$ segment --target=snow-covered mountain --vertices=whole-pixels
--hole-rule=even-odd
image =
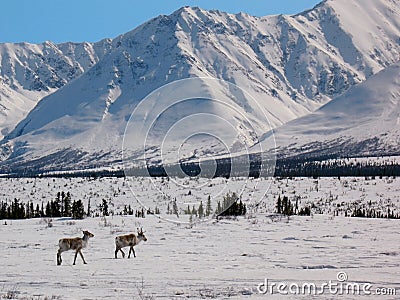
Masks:
[[[94,44],[84,44],[2,45],[0,49],[11,57],[10,71],[6,71],[7,55],[2,53],[1,78],[5,93],[11,93],[5,99],[5,111],[9,111],[2,144],[3,169],[32,166],[42,168],[100,166],[113,163],[120,159],[124,131],[130,115],[140,100],[164,85],[181,79],[211,77],[224,80],[202,85],[201,92],[204,97],[223,95],[232,100],[236,113],[227,117],[235,128],[240,128],[244,147],[252,146],[263,133],[312,112],[378,72],[400,60],[400,4],[393,0],[327,0],[308,11],[293,16],[279,15],[258,18],[242,13],[234,15],[217,11],[208,11],[197,8],[185,7],[168,16],[160,16],[123,35]],[[196,100],[193,105],[187,105],[175,118],[182,118],[201,112],[223,116],[222,108]],[[202,153],[222,154],[222,150],[214,151],[214,145],[203,141],[192,144],[192,149],[202,147]],[[8,129],[36,103],[37,98],[47,94],[12,131]],[[257,114],[257,108],[250,99],[255,99],[268,116],[269,124]],[[247,93],[238,95],[222,81],[235,84]],[[24,104],[11,109],[18,98],[13,96],[19,94]],[[142,114],[144,122],[149,114]],[[233,149],[234,140],[228,148]]]
[[[105,55],[109,52],[111,40],[104,40],[97,43],[71,43],[55,44],[51,42],[45,42],[41,44],[17,43],[19,44],[0,44],[0,137],[7,135],[32,109],[38,102],[42,98],[54,92],[82,74],[94,65]]]
[[[364,82],[352,88],[342,95],[334,99],[316,111],[308,115],[290,122],[282,126],[275,131],[275,138],[281,156],[292,157],[300,156],[313,158],[347,156],[379,156],[383,154],[399,155],[400,131],[400,63],[396,63],[369,78]]]

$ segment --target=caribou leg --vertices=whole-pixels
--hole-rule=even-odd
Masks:
[[[134,248],[132,247],[134,246],[130,246],[130,248],[128,258],[130,258],[131,251],[133,253],[134,257],[136,257]]]
[[[121,251],[123,259],[125,256],[125,252],[120,248],[116,248],[115,253],[115,258],[117,258],[118,251]]]
[[[82,259],[84,264],[87,264],[85,260],[81,251],[80,249],[79,251],[78,251]]]
[[[61,255],[61,251],[59,250],[58,249],[57,256],[57,265],[61,265],[62,261]]]
[[[76,250],[74,258],[73,265],[75,265],[77,256],[79,250]]]

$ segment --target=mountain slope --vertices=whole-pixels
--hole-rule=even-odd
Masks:
[[[109,50],[109,40],[104,40],[97,43],[64,43],[58,45],[51,42],[45,42],[41,44],[17,43],[19,44],[0,44],[0,129],[1,127],[0,138],[8,134],[32,109],[38,102],[42,98],[54,92],[82,74],[98,62]]]
[[[200,91],[205,98],[223,94],[235,102],[234,106],[240,116],[228,114],[228,118],[234,128],[240,128],[246,142],[242,146],[252,146],[267,131],[299,117],[305,116],[387,66],[399,61],[400,11],[398,2],[389,0],[329,0],[321,3],[311,10],[294,16],[272,16],[257,18],[242,13],[236,15],[187,7],[183,8],[168,16],[160,16],[117,38],[94,45],[79,64],[84,73],[78,75],[75,80],[65,79],[66,84],[55,92],[44,98],[2,142],[3,167],[38,165],[69,168],[112,164],[120,159],[124,130],[130,115],[140,100],[164,85],[181,79],[213,77],[235,84],[244,89],[246,93],[239,96],[220,81],[216,84],[205,84],[206,88]],[[177,119],[204,111],[223,117],[225,112],[219,107],[197,101],[173,117]],[[188,154],[201,147],[201,153],[223,154],[223,149],[216,150],[210,140],[193,142]],[[68,61],[77,60],[79,51],[70,49],[68,44],[58,46],[62,53],[68,53]],[[256,99],[262,110],[266,111],[269,123],[255,113],[258,108],[250,104],[252,99]],[[176,147],[182,143],[183,132],[171,141],[170,153],[176,152]],[[89,53],[96,54],[95,65],[88,60]],[[167,132],[163,129],[159,131],[158,141]],[[235,142],[226,146],[232,151]]]
[[[352,88],[344,94],[334,99],[313,113],[285,124],[276,130],[275,135],[279,153],[288,157],[293,156],[313,157],[324,156],[372,156],[386,154],[399,154],[398,146],[400,141],[400,63],[396,63],[368,79],[364,82]]]

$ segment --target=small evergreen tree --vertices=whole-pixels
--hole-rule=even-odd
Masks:
[[[48,201],[46,205],[45,214],[46,217],[52,217],[52,213],[51,206],[50,202]]]
[[[127,205],[124,205],[123,214],[124,215],[128,215],[128,212]]]
[[[69,192],[68,191],[66,195],[63,191],[62,195],[63,197],[62,199],[64,211],[63,212],[63,216],[68,217],[72,216],[71,215],[71,196]]]
[[[179,212],[176,200],[176,197],[173,202],[173,214],[175,214],[179,219]]]
[[[88,200],[87,212],[87,216],[90,217],[91,215],[91,211],[90,198]]]
[[[51,211],[52,209],[52,215],[55,217],[61,217],[61,201],[58,200],[58,198],[56,198],[55,201],[51,201],[52,205]]]
[[[103,199],[102,202],[101,206],[100,204],[100,209],[103,216],[109,216],[108,205],[107,201],[105,200],[107,199]]]
[[[198,217],[201,218],[204,216],[204,210],[203,205],[201,200],[198,210]]]
[[[40,208],[38,203],[36,206],[36,208],[34,213],[34,217],[37,218],[41,217]]]
[[[196,217],[197,217],[197,211],[194,205],[193,206],[191,214],[192,215]]]
[[[215,215],[219,215],[222,211],[222,209],[220,201],[218,201],[216,211],[215,213],[217,214]]]
[[[2,201],[1,203],[0,212],[0,219],[4,219],[8,218],[7,213],[7,205],[8,207],[7,203]]]
[[[280,195],[279,195],[277,200],[276,209],[278,214],[281,214],[282,212],[282,201]]]
[[[209,216],[211,214],[212,210],[211,203],[211,198],[209,194],[207,201],[206,209],[206,213],[205,211],[206,216]]]
[[[193,222],[193,218],[192,214],[190,214],[189,219],[189,223],[192,223]]]
[[[32,201],[31,202],[26,204],[27,205],[29,205],[29,211],[30,213],[29,218],[34,218],[35,216],[35,207]]]
[[[74,199],[71,210],[72,214],[72,218],[77,219],[83,219],[85,215],[84,206],[81,200],[77,200],[76,202]]]
[[[288,198],[287,196],[284,196],[282,200],[282,213],[285,215],[289,216],[293,215],[294,211],[294,210],[293,206],[291,202]]]

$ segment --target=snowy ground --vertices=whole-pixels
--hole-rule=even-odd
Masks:
[[[2,221],[0,227],[0,264],[2,268],[0,275],[0,298],[19,299],[111,299],[267,299],[270,294],[260,294],[256,288],[268,278],[269,283],[313,283],[319,286],[330,280],[337,282],[337,273],[346,272],[348,279],[345,283],[371,284],[371,294],[381,287],[397,289],[397,296],[371,296],[380,299],[397,299],[400,292],[400,237],[400,220],[347,218],[343,216],[334,217],[333,212],[339,202],[351,203],[355,201],[367,202],[371,200],[379,207],[390,206],[399,210],[399,180],[391,178],[374,179],[356,178],[321,178],[317,180],[309,178],[298,178],[294,180],[282,179],[259,180],[258,191],[268,190],[257,211],[244,218],[197,223],[192,226],[162,221],[152,216],[137,218],[130,216],[110,216],[105,221],[101,218],[89,218],[79,221],[63,219],[54,219],[50,228],[43,219],[17,220],[7,220],[7,225]],[[112,199],[116,213],[122,204],[132,199],[128,185],[123,179],[104,178],[96,180],[76,179],[1,179],[2,200],[18,197],[25,201],[46,201],[54,197],[58,190],[70,191],[75,199]],[[324,214],[315,214],[310,217],[298,217],[282,218],[272,215],[276,194],[282,192],[288,196],[301,195],[301,203],[314,202]],[[62,237],[81,236],[81,231],[86,229],[95,234],[84,254],[88,264],[84,266],[78,256],[76,265],[72,266],[73,252],[63,252],[63,266],[56,266],[57,240]],[[114,236],[133,231],[138,227],[144,227],[148,241],[136,247],[136,258],[126,259],[114,259]],[[193,188],[191,197],[203,198],[208,192],[222,190],[227,183],[221,179],[215,179],[214,185],[204,187],[198,192]],[[324,293],[315,298],[337,299],[325,288]],[[169,196],[183,198],[184,187]],[[298,295],[280,296],[276,294],[274,298],[296,299]],[[148,188],[148,198],[155,197],[155,189]],[[360,296],[342,295],[342,299],[359,299]],[[233,181],[238,186],[242,186],[242,180]],[[270,189],[266,190],[266,185],[271,183]],[[142,179],[142,185],[149,179]]]
[[[86,208],[89,201],[91,206],[92,214],[99,213],[98,208],[104,198],[109,204],[110,213],[118,214],[123,211],[125,205],[131,205],[132,209],[140,208],[137,199],[148,208],[154,210],[156,206],[160,209],[160,216],[175,221],[188,221],[182,213],[188,206],[197,208],[201,201],[205,206],[209,195],[213,210],[217,207],[217,201],[223,202],[223,198],[227,193],[236,192],[249,207],[257,206],[257,213],[274,213],[278,195],[286,195],[294,204],[297,200],[299,208],[306,206],[315,206],[314,213],[323,213],[329,215],[344,215],[345,210],[353,211],[354,207],[369,208],[386,212],[388,208],[396,213],[400,213],[400,179],[393,177],[357,177],[323,178],[305,178],[282,179],[276,178],[251,179],[245,178],[216,178],[212,179],[202,178],[131,178],[127,179],[119,178],[38,178],[12,179],[0,178],[0,201],[11,203],[15,197],[24,203],[29,202],[45,206],[48,201],[54,200],[58,192],[70,192],[73,200],[82,200]],[[173,215],[167,214],[167,208],[175,198],[180,212],[180,219]]]

